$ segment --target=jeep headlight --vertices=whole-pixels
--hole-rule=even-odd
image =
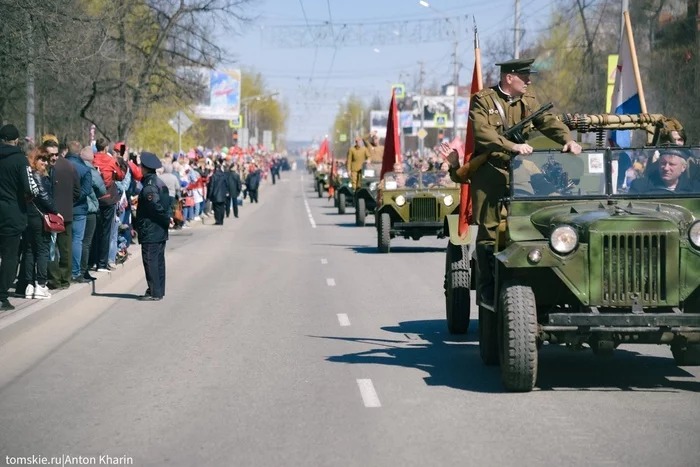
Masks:
[[[449,207],[450,206],[454,203],[454,200],[452,195],[446,195],[443,200],[445,205],[445,206]]]
[[[400,207],[404,205],[406,202],[406,200],[404,196],[402,195],[398,195],[395,199],[395,203]]]
[[[553,250],[561,254],[567,254],[574,250],[578,243],[578,236],[576,232],[572,227],[566,225],[555,228],[551,234],[550,239],[550,244]]]
[[[376,182],[371,182],[369,188],[372,191],[376,190],[377,188],[378,183]]]
[[[698,221],[693,224],[689,230],[689,238],[692,244],[696,247],[700,248],[700,221]]]

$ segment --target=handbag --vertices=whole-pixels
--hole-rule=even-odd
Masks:
[[[44,214],[43,217],[44,231],[52,233],[61,233],[65,232],[65,228],[64,219],[58,215],[49,213],[50,214]]]
[[[174,221],[181,223],[185,222],[184,221],[184,217],[182,209],[182,206],[180,202],[177,202],[173,213],[173,217]]]

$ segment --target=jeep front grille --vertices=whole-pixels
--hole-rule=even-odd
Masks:
[[[634,303],[653,305],[667,301],[666,266],[667,238],[665,233],[639,233],[637,234],[603,234],[602,239],[602,300],[604,305],[613,306],[628,305]]]
[[[431,196],[427,198],[413,198],[410,204],[410,220],[419,222],[422,221],[437,221],[437,200]]]

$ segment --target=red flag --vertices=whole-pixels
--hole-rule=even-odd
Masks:
[[[325,138],[321,145],[317,154],[315,158],[316,163],[318,164],[326,161],[329,153],[328,140],[329,139]]]
[[[400,122],[398,116],[398,111],[395,98],[395,90],[392,88],[392,96],[390,104],[389,114],[387,124],[387,129],[380,178],[383,178],[385,173],[393,171],[393,165],[397,162],[402,162],[399,134],[399,128]]]
[[[469,225],[473,223],[472,214],[472,203],[469,184],[462,184],[460,188],[460,196],[458,234],[463,238],[467,236],[469,229]],[[482,82],[480,62],[480,55],[478,47],[475,50],[475,62],[470,93],[472,97],[482,89]],[[464,163],[468,162],[472,157],[474,150],[474,142],[472,121],[468,119],[467,124],[464,154]]]
[[[331,161],[330,165],[331,165],[329,181],[329,186],[328,190],[329,194],[328,197],[329,199],[333,197],[334,195],[335,190],[333,184],[333,183],[335,179],[337,170],[336,169],[336,163],[335,156],[334,152],[331,152]]]

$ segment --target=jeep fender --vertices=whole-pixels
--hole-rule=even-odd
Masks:
[[[467,235],[460,237],[458,232],[459,230],[459,214],[450,214],[445,217],[445,235],[449,237],[450,244],[458,245],[462,245],[471,244],[472,236],[468,230]]]

